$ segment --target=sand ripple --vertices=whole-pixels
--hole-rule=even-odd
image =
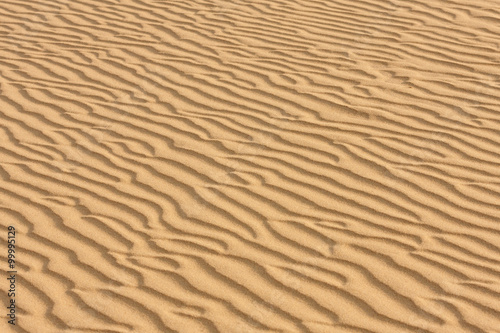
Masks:
[[[31,1],[9,0],[0,2],[0,213],[2,226],[13,225],[19,230],[18,325],[11,332],[55,333],[64,332],[141,333],[194,332],[498,332],[500,325],[500,5],[498,1],[389,1],[373,0],[351,1],[247,1],[43,0]],[[6,274],[4,252],[1,269]]]

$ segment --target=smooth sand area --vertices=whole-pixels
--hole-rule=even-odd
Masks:
[[[309,332],[313,333],[500,332],[500,2],[496,0],[321,0],[155,0],[1,0],[0,7],[0,249],[1,332],[40,333],[274,333]],[[7,226],[16,228],[16,326],[8,323]]]

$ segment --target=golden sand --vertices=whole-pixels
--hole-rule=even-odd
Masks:
[[[239,0],[162,0],[1,0],[0,9],[0,258],[2,316],[0,332],[59,333],[192,333],[309,332],[313,333],[500,332],[500,2],[496,0],[389,1]],[[7,226],[16,228],[16,326],[8,323]]]

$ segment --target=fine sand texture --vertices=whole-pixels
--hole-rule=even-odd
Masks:
[[[310,333],[500,332],[500,0],[70,0],[0,0],[0,265],[1,333],[255,333]],[[7,230],[8,225],[16,228],[16,326],[8,323]]]

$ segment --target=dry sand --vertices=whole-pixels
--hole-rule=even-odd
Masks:
[[[500,4],[498,0],[339,1],[283,0],[187,1],[105,0],[2,0],[0,4],[0,222],[2,227],[0,257],[2,316],[0,332],[61,333],[103,333],[388,332],[500,332]],[[16,326],[7,324],[7,230],[9,224],[17,228]]]

